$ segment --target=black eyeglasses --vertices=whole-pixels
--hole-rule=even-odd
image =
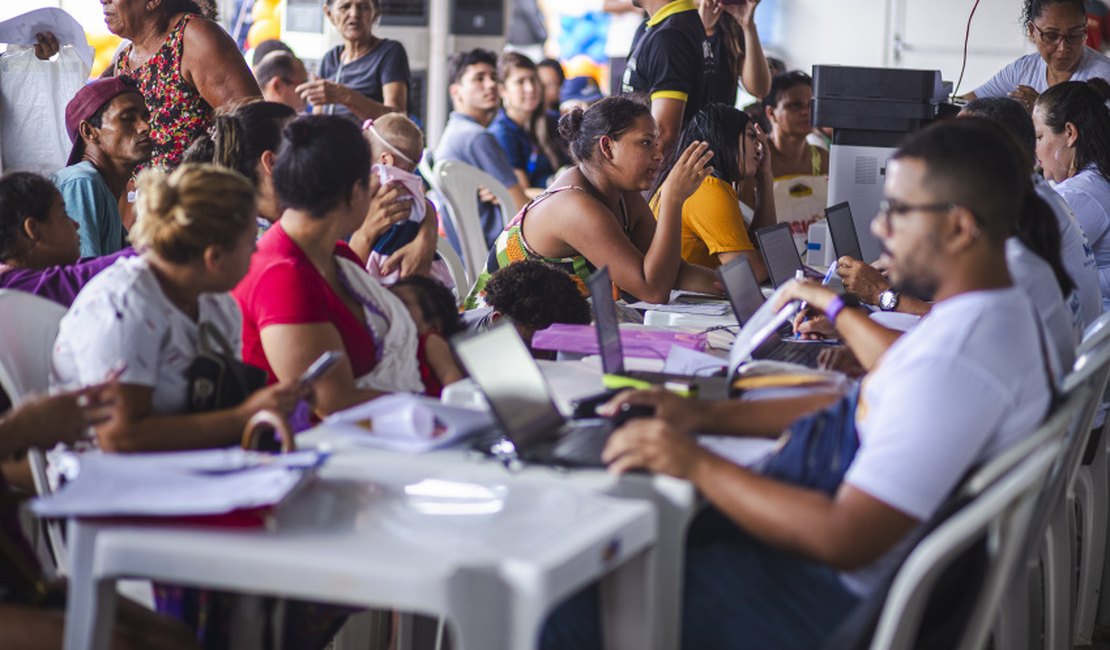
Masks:
[[[892,199],[882,199],[879,204],[877,218],[881,219],[886,232],[892,232],[892,215],[901,215],[916,211],[933,212],[947,212],[955,208],[957,204],[953,202],[940,202],[925,204],[915,204],[905,203]]]
[[[1086,26],[1078,26],[1063,33],[1054,30],[1050,31],[1043,30],[1034,23],[1029,23],[1039,35],[1041,40],[1048,46],[1056,46],[1063,40],[1070,44],[1076,45],[1084,42],[1087,38],[1087,33]]]

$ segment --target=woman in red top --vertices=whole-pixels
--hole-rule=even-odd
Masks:
[[[233,292],[243,313],[243,360],[268,370],[272,381],[296,378],[323,352],[342,349],[347,357],[316,384],[316,408],[325,415],[391,391],[424,392],[417,365],[417,333],[404,305],[366,273],[361,260],[343,243],[362,223],[370,210],[376,210],[377,185],[369,179],[370,154],[356,124],[341,117],[319,116],[296,119],[285,127],[271,178],[285,209],[279,221],[260,238],[248,275]]]

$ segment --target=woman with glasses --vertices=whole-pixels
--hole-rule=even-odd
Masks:
[[[406,51],[400,42],[373,35],[373,26],[381,15],[380,0],[325,0],[324,11],[344,42],[326,53],[319,66],[319,78],[308,81],[296,88],[302,99],[313,106],[315,112],[347,116],[360,122],[392,112],[407,113],[409,85],[411,75]]]
[[[1056,183],[1055,188],[1072,209],[1094,253],[1098,266],[1104,311],[1110,307],[1110,111],[1106,103],[1110,98],[1110,86],[1102,78],[1084,82],[1066,82],[1049,89],[1037,99],[1033,113],[1033,120],[1036,137],[1036,155],[1047,179]]]
[[[1028,36],[1037,48],[1037,52],[1022,57],[1007,66],[965,98],[1010,96],[1019,101],[1030,111],[1039,95],[1049,88],[1066,81],[1084,81],[1091,78],[1110,78],[1110,58],[1103,54],[1086,46],[1087,30],[1087,17],[1083,0],[1024,0],[1023,20]]]

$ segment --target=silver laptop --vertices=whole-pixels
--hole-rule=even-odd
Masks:
[[[827,208],[825,212],[827,224],[832,238],[834,253],[837,258],[848,256],[858,260],[863,260],[863,255],[855,226],[851,209],[848,202],[842,202]]]
[[[513,325],[507,322],[483,332],[461,334],[451,339],[453,349],[472,379],[486,396],[495,417],[520,458],[527,461],[546,464],[599,467],[604,465],[601,460],[601,452],[614,426],[611,421],[600,419],[577,420],[571,421],[563,417],[552,399],[547,381]]]
[[[801,270],[808,276],[818,279],[824,277],[821,273],[803,264],[790,229],[790,223],[783,222],[770,226],[755,231],[756,240],[770,277],[771,285],[776,288],[795,278],[796,271]]]
[[[720,268],[718,272],[738,321],[743,328],[737,340],[745,339],[745,331],[754,336],[759,328],[749,328],[762,308],[766,314],[770,310],[770,306],[764,297],[748,260],[742,256],[732,260]],[[789,319],[782,319],[775,329],[767,331],[761,340],[749,342],[751,358],[781,361],[814,367],[818,366],[817,357],[824,346],[820,342],[788,340],[793,332]],[[793,317],[796,307],[787,306],[783,311]]]

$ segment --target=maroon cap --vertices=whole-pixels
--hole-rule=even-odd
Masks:
[[[141,92],[131,77],[119,76],[94,80],[82,87],[68,103],[65,112],[65,121],[67,133],[73,144],[67,166],[80,162],[84,147],[78,131],[80,123],[88,120],[108,102],[119,95],[131,92]]]

